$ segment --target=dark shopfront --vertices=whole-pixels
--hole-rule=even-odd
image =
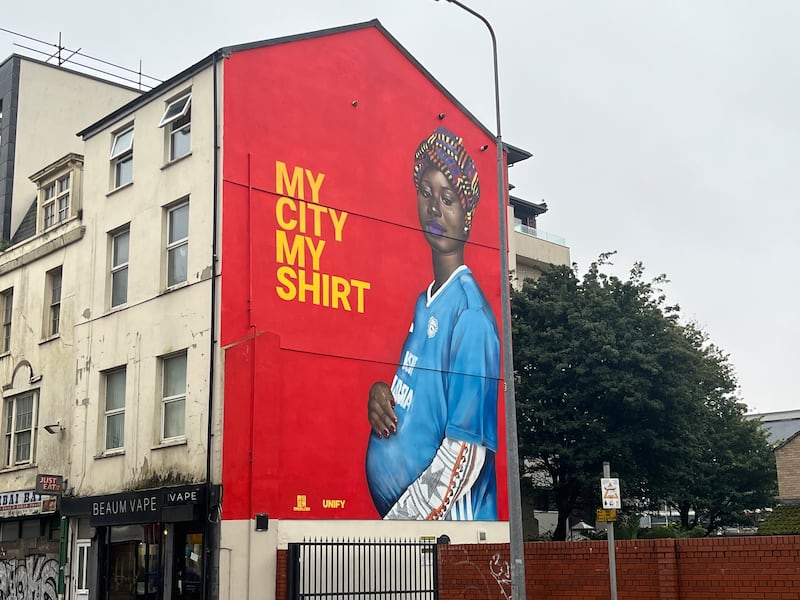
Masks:
[[[82,543],[79,533],[73,562],[78,593],[86,593],[89,600],[201,600],[203,596],[203,573],[205,550],[204,529],[207,512],[205,485],[190,485],[128,492],[101,496],[62,499],[62,514],[77,520],[76,531],[85,530],[91,544]]]

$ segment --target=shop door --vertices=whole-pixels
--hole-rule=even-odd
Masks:
[[[175,562],[175,573],[173,591],[173,597],[177,600],[201,600],[203,589],[203,558],[204,554],[203,534],[190,528],[176,524],[175,546],[174,550]]]

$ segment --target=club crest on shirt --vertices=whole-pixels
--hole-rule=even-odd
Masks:
[[[431,316],[428,321],[427,330],[427,338],[433,338],[437,334],[438,330],[438,321],[435,316]]]

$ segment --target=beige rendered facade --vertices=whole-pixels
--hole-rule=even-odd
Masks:
[[[212,403],[215,372],[214,299],[215,133],[213,71],[206,64],[150,92],[145,99],[124,106],[82,132],[86,162],[83,222],[88,232],[82,270],[84,280],[76,294],[75,351],[76,362],[73,463],[80,465],[80,477],[71,479],[72,504],[65,501],[63,514],[69,516],[76,534],[73,556],[85,549],[91,587],[82,589],[80,576],[69,580],[74,594],[123,595],[130,592],[129,578],[144,578],[146,594],[152,581],[162,598],[204,598],[203,570],[211,570],[209,538],[216,537],[216,525],[209,523],[208,481],[219,481],[219,449],[211,432],[218,431],[220,408]],[[122,569],[122,579],[104,579],[90,570]]]
[[[14,200],[7,229],[3,231],[7,237],[18,228],[36,194],[36,188],[28,178],[31,174],[71,152],[81,153],[82,141],[75,135],[77,131],[131,99],[139,95],[139,91],[25,57],[15,55],[0,64],[0,74],[3,120],[3,127],[6,133],[2,141],[14,143],[12,174],[6,182],[5,198]],[[16,135],[7,129],[13,125]]]
[[[75,322],[77,377],[76,438],[73,460],[84,465],[81,481],[75,483],[75,495],[94,495],[136,487],[135,481],[176,482],[200,482],[205,480],[208,423],[209,365],[212,344],[211,311],[213,161],[211,71],[205,70],[111,120],[108,126],[85,135],[86,170],[83,220],[92,252],[86,253],[82,271],[86,280],[77,292],[78,315]],[[153,400],[161,397],[162,359],[182,352],[186,354],[185,419],[183,431],[167,437],[162,430],[162,405]],[[103,397],[105,374],[126,367],[125,383],[124,444],[107,449],[102,410],[97,410],[96,399]],[[175,160],[166,158],[169,137],[159,122],[172,97],[191,93],[191,151]],[[109,153],[120,130],[132,128],[132,180],[116,187]],[[169,282],[171,232],[180,218],[181,274]],[[124,298],[117,295],[112,274],[122,267],[125,272]]]

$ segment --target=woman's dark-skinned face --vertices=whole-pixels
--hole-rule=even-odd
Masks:
[[[464,231],[466,211],[461,204],[458,194],[444,174],[436,168],[430,167],[424,171],[417,188],[418,210],[419,221],[426,240],[434,251],[446,254],[459,250],[468,237],[468,233]]]

